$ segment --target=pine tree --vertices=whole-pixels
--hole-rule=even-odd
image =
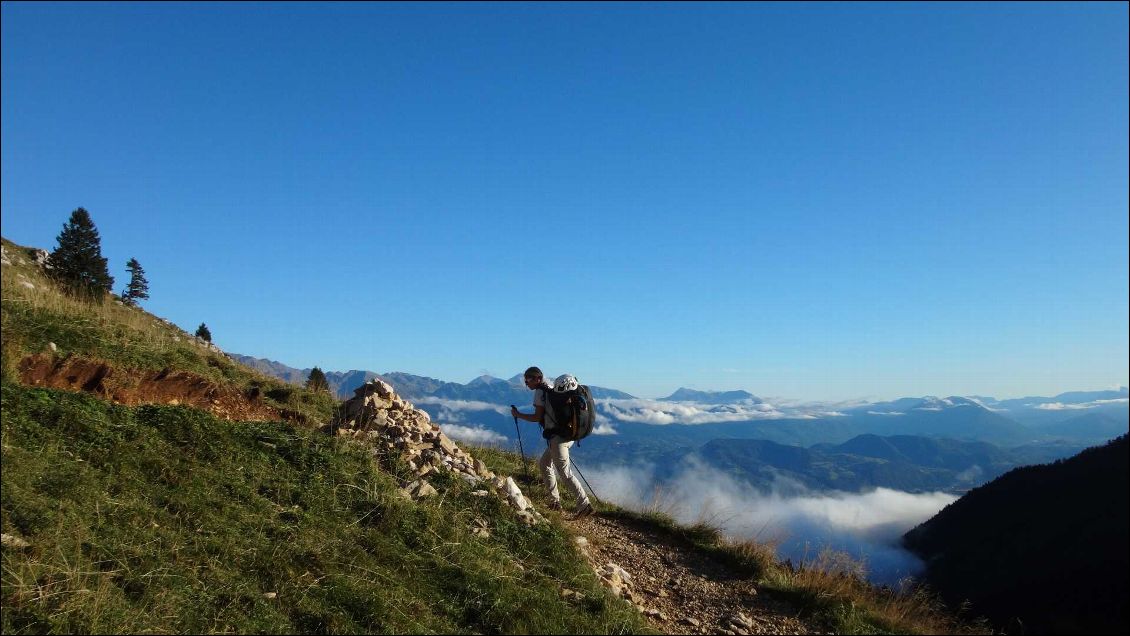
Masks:
[[[195,336],[209,343],[213,340],[210,332],[206,325],[203,322],[196,331]]]
[[[315,391],[329,391],[330,388],[326,377],[323,371],[319,367],[314,367],[311,371],[305,384],[306,388]]]
[[[138,300],[149,299],[148,288],[148,282],[144,275],[144,271],[139,263],[135,258],[131,258],[127,263],[127,267],[131,275],[131,279],[128,286],[121,296],[123,302],[129,305],[136,305]]]
[[[88,212],[80,207],[72,212],[70,219],[57,238],[58,245],[49,258],[51,275],[71,294],[101,301],[112,288],[114,280],[108,271],[107,259],[101,256],[100,237]]]

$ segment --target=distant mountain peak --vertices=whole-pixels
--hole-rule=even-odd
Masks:
[[[761,399],[744,390],[724,391],[725,392],[702,391],[681,387],[666,398],[660,398],[664,401],[684,401],[708,404],[729,404],[739,402],[763,403]]]
[[[484,374],[468,382],[466,386],[487,386],[495,384],[510,384],[508,381],[494,377],[488,374]]]

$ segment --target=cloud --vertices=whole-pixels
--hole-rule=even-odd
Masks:
[[[412,401],[415,405],[423,404],[436,405],[443,409],[454,411],[493,411],[505,415],[510,415],[510,409],[508,405],[499,405],[486,402],[469,400],[457,400],[440,398],[432,396],[426,396]]]
[[[865,562],[869,577],[873,582],[892,585],[921,571],[922,563],[913,555],[899,547],[899,539],[906,531],[929,518],[957,498],[945,493],[914,494],[882,488],[864,493],[812,493],[792,480],[780,479],[769,495],[699,462],[692,462],[675,478],[658,485],[653,465],[594,467],[589,478],[599,496],[634,510],[658,509],[685,524],[703,521],[720,528],[728,537],[778,543],[778,556],[796,563],[812,561],[823,548],[829,548]]]
[[[1068,404],[1057,402],[1039,404],[1035,406],[1036,409],[1045,410],[1084,410],[1109,405],[1130,403],[1130,398],[1115,398],[1113,399],[1103,399],[1080,403]]]
[[[697,424],[745,421],[760,419],[777,419],[786,416],[770,404],[746,400],[731,404],[716,405],[691,402],[672,402],[643,399],[606,399],[597,401],[598,407],[614,420],[658,425],[679,424]]]
[[[871,415],[888,416],[903,416],[906,414],[902,412],[887,411],[889,412],[873,411],[867,411],[867,414]]]
[[[591,434],[596,435],[616,435],[618,433],[614,427],[606,421],[597,420]]]
[[[508,438],[499,434],[481,427],[471,427],[454,424],[446,423],[441,425],[442,430],[451,438],[456,440],[479,445],[498,445],[508,443]]]

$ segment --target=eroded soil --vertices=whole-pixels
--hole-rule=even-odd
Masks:
[[[156,404],[185,405],[207,410],[218,417],[230,420],[256,421],[284,419],[284,414],[262,402],[256,390],[246,394],[232,388],[221,386],[203,377],[188,372],[168,370],[152,371],[125,370],[113,367],[104,362],[76,356],[60,357],[47,354],[37,354],[23,359],[19,365],[20,381],[26,385],[92,393],[116,403],[125,405]]]

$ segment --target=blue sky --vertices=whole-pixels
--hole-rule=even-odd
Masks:
[[[1128,19],[1127,4],[775,4],[547,5],[2,4],[2,212],[5,238],[50,249],[73,208],[90,210],[120,290],[131,256],[143,263],[152,293],[145,307],[191,331],[204,321],[225,350],[330,370],[396,370],[463,382],[485,372],[506,378],[532,364],[645,397],[664,396],[680,386],[806,399],[972,394],[1008,397],[1128,384]]]

